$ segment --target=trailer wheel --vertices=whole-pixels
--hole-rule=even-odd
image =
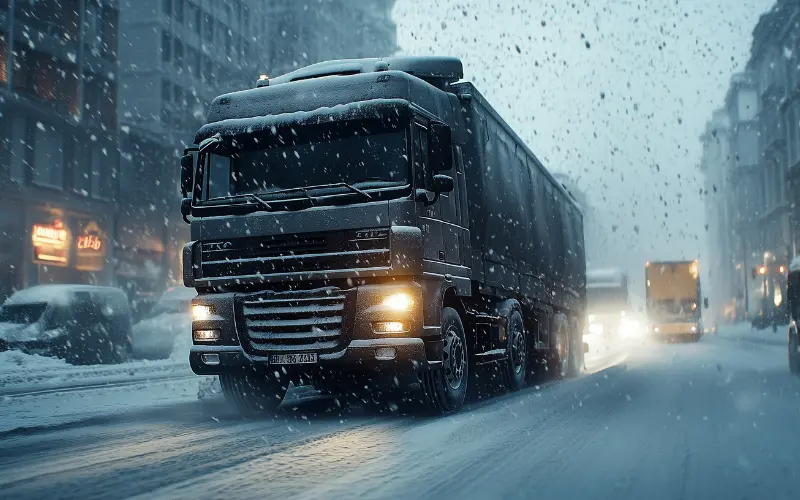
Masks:
[[[282,401],[288,389],[288,380],[284,377],[271,374],[243,373],[235,373],[231,374],[223,374],[219,376],[221,387],[226,400],[244,415],[256,415],[276,409]]]
[[[515,391],[522,389],[525,385],[527,370],[528,349],[527,348],[527,338],[521,313],[518,310],[514,309],[509,316],[507,325],[508,335],[508,359],[505,363],[504,372],[508,390]]]
[[[467,390],[469,375],[469,353],[463,324],[457,310],[446,306],[442,312],[443,362],[441,368],[420,373],[420,386],[424,404],[430,409],[439,413],[443,413],[457,410],[463,405]]]
[[[556,336],[555,343],[551,349],[549,370],[553,375],[554,378],[560,379],[570,377],[577,375],[578,365],[568,321],[562,314],[560,318],[554,321],[554,332]]]

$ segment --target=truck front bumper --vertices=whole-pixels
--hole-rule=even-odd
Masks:
[[[422,338],[353,339],[346,348],[338,352],[318,355],[318,363],[291,365],[270,365],[268,357],[252,356],[248,354],[239,346],[193,346],[190,352],[190,366],[197,375],[216,375],[241,371],[285,369],[294,372],[313,372],[319,370],[336,372],[387,371],[397,373],[412,372],[429,369],[434,365],[438,366],[441,362],[428,362],[425,343]]]

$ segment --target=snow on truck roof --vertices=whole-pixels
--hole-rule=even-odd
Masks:
[[[623,286],[627,275],[622,271],[618,269],[595,269],[586,271],[586,288],[593,288],[608,287],[610,286],[619,287]]]
[[[409,57],[399,56],[397,57],[335,60],[322,62],[307,66],[269,80],[269,85],[274,85],[329,76],[338,76],[385,71],[400,71],[417,77],[424,80],[441,80],[451,83],[463,79],[463,65],[460,59],[454,57],[438,56],[415,56]]]

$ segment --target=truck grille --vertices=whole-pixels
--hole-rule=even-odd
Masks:
[[[247,276],[267,276],[272,274],[303,273],[344,269],[366,269],[390,266],[389,230],[379,230],[370,232],[369,237],[359,237],[358,232],[336,233],[280,235],[261,237],[241,238],[224,241],[203,242],[201,246],[201,276],[205,278]]]
[[[237,312],[240,319],[239,335],[242,344],[247,352],[254,355],[266,355],[272,353],[317,352],[333,352],[339,350],[343,344],[342,333],[346,315],[346,292],[338,288],[331,287],[309,291],[271,292],[243,296],[237,299]]]

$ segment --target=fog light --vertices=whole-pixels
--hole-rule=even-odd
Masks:
[[[193,340],[196,342],[217,342],[220,338],[220,330],[216,329],[204,329],[200,330],[193,330]]]
[[[220,359],[219,354],[211,353],[205,353],[207,354],[202,354],[201,358],[203,363],[207,365],[220,365]]]
[[[384,306],[395,311],[409,311],[415,303],[409,294],[402,292],[387,296],[383,299],[382,304]]]
[[[396,355],[396,351],[394,348],[386,347],[382,347],[380,348],[376,348],[375,353],[375,358],[378,360],[390,360],[395,359]]]
[[[407,327],[405,323],[396,321],[389,321],[387,322],[377,322],[373,323],[373,328],[375,333],[381,333],[385,334],[394,333],[402,333],[407,331]]]
[[[192,305],[192,314],[193,320],[198,321],[208,320],[214,313],[214,308],[210,305]]]

